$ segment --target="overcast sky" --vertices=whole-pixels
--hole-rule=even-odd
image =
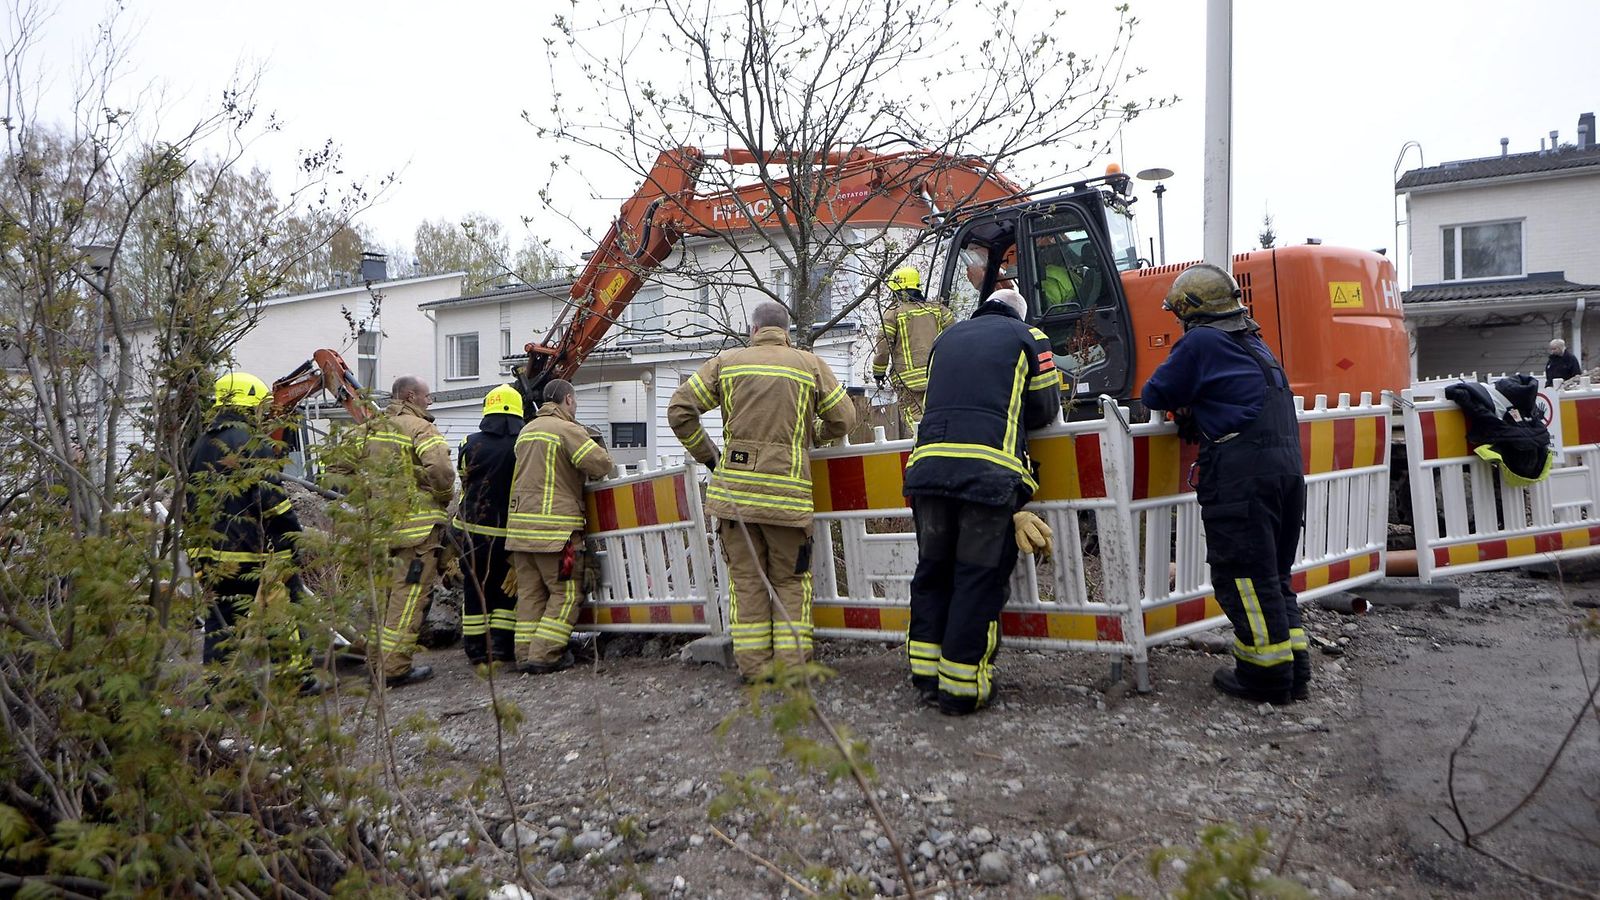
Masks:
[[[1395,248],[1394,166],[1403,143],[1418,140],[1427,163],[1499,154],[1499,138],[1509,137],[1511,152],[1535,150],[1551,129],[1573,141],[1578,114],[1600,108],[1600,78],[1595,75],[1600,6],[1596,0],[1532,0],[1518,4],[1480,0],[1354,0],[1317,4],[1262,0],[1235,0],[1234,135],[1234,250],[1251,249],[1263,214],[1270,210],[1282,242],[1318,237],[1329,244]],[[501,219],[520,237],[519,216],[532,215],[570,261],[588,245],[582,234],[540,210],[536,195],[552,152],[519,117],[522,110],[548,108],[550,92],[543,42],[558,4],[456,0],[450,4],[340,0],[217,3],[213,0],[126,0],[127,20],[134,28],[129,85],[160,85],[177,113],[212,102],[238,65],[266,65],[260,101],[288,123],[283,133],[257,146],[258,162],[276,172],[290,170],[297,150],[334,139],[351,174],[400,171],[401,183],[365,219],[387,242],[408,245],[416,222],[479,210]],[[1131,91],[1135,96],[1178,94],[1178,106],[1146,115],[1123,130],[1119,155],[1126,172],[1160,165],[1175,171],[1166,196],[1168,262],[1199,255],[1205,37],[1203,0],[1133,0],[1140,21],[1130,62],[1148,70]],[[59,86],[107,8],[96,0],[65,0],[50,21],[40,55]],[[1076,4],[1066,26],[1098,39],[1111,3]],[[571,205],[584,227],[601,232],[615,203],[582,205]],[[1143,236],[1156,236],[1154,201],[1139,203]],[[618,183],[608,193],[620,199],[635,185]],[[1413,149],[1401,170],[1419,164]]]

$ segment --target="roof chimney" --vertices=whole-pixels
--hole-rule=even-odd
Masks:
[[[1505,158],[1508,154],[1509,137],[1503,137],[1500,139],[1501,157]]]
[[[1550,148],[1553,153],[1559,148],[1558,137],[1559,133],[1558,130],[1551,130],[1549,134],[1550,140]]]
[[[381,282],[387,280],[387,258],[385,254],[365,251],[362,255],[361,270],[361,277],[363,281],[368,283]]]
[[[1578,125],[1578,145],[1580,149],[1588,150],[1594,148],[1596,144],[1595,121],[1595,116],[1593,112],[1587,112],[1579,116]]]

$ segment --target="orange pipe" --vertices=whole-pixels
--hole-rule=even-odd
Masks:
[[[1417,550],[1391,550],[1386,553],[1385,575],[1392,577],[1414,577],[1418,575]]]

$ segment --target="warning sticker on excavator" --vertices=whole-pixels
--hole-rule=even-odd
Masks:
[[[1361,282],[1329,282],[1330,299],[1332,308],[1362,308],[1364,304]]]

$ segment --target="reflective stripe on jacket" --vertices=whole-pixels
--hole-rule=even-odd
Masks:
[[[194,527],[186,538],[186,551],[192,560],[248,564],[290,558],[293,539],[302,529],[288,495],[273,468],[275,454],[268,438],[259,434],[246,417],[233,409],[223,409],[197,440],[188,459],[193,487],[185,501],[191,515],[209,511],[209,521],[190,520]],[[209,493],[208,504],[200,504],[197,491]]]
[[[813,353],[790,346],[785,328],[760,328],[749,347],[727,350],[710,360],[680,385],[671,398],[667,421],[688,452],[704,465],[719,454],[701,424],[700,415],[719,407],[723,410],[725,446],[710,479],[706,495],[708,512],[716,517],[783,526],[809,527],[814,512],[809,451],[815,443],[840,438],[854,425],[855,411],[828,365]]]
[[[915,299],[920,293],[896,301],[883,315],[880,336],[876,346],[873,367],[874,376],[889,374],[892,359],[895,380],[904,387],[914,390],[925,390],[927,383],[928,362],[935,342],[939,335],[953,324],[953,313],[942,304],[924,299]]]
[[[455,475],[446,441],[434,425],[432,416],[411,404],[396,400],[381,415],[367,421],[362,439],[362,457],[371,460],[380,460],[397,455],[410,466],[412,477],[405,482],[407,497],[407,514],[388,541],[391,549],[412,547],[425,542],[434,526],[446,523],[446,512],[454,493]]]
[[[584,476],[598,478],[613,472],[614,460],[571,416],[562,405],[546,402],[517,436],[507,527],[507,550],[530,552],[555,552],[561,550],[575,533],[585,525]]]
[[[1060,377],[1045,333],[1024,323],[1005,305],[986,301],[971,318],[953,326],[941,335],[931,356],[925,410],[905,475],[904,494],[942,496],[990,505],[1021,506],[1037,487],[1027,450],[1027,431],[1049,425],[1061,409]]]
[[[506,413],[496,413],[483,417],[478,431],[464,439],[457,454],[457,466],[462,486],[461,502],[452,524],[465,531],[480,535],[504,537],[508,535],[505,527],[516,459],[515,446],[523,422],[520,417]]]

